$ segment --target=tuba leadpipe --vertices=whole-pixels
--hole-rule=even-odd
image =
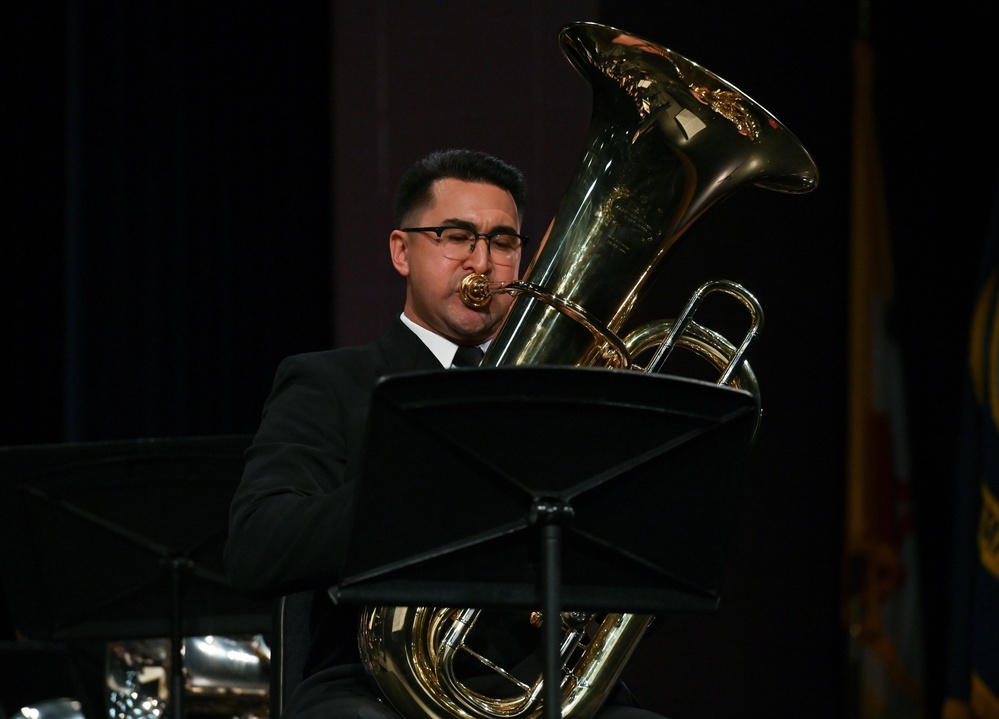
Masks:
[[[630,33],[592,22],[565,26],[559,36],[564,56],[592,86],[593,110],[584,150],[550,229],[520,281],[504,283],[476,273],[465,278],[458,292],[468,305],[482,307],[497,293],[513,294],[512,306],[481,363],[487,367],[542,364],[661,371],[673,347],[682,347],[709,361],[719,372],[719,382],[750,392],[760,408],[758,385],[743,355],[762,325],[762,308],[750,292],[728,280],[707,281],[695,292],[678,319],[649,323],[621,338],[618,334],[639,300],[641,290],[678,239],[700,215],[719,200],[747,185],[788,193],[806,193],[818,185],[818,170],[805,148],[774,116],[728,82],[671,50]],[[544,709],[541,677],[532,681],[478,652],[467,641],[481,618],[480,610],[436,607],[374,607],[364,610],[358,638],[363,664],[388,701],[407,719],[536,719]],[[603,705],[652,619],[651,615],[562,612],[557,618],[531,617],[530,626],[552,619],[562,627],[560,694],[564,719],[589,719]],[[735,297],[750,314],[750,329],[738,346],[692,318],[705,295],[715,292]],[[469,657],[509,685],[501,694],[484,693],[456,670],[458,659]],[[644,368],[634,358],[652,349],[654,357]]]

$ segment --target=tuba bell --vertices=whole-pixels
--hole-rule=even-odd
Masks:
[[[523,365],[600,366],[658,372],[676,345],[706,359],[719,374],[718,383],[740,387],[755,396],[759,418],[759,389],[743,353],[762,325],[762,311],[754,296],[735,282],[714,279],[699,287],[677,319],[644,325],[623,338],[618,335],[637,304],[640,291],[678,238],[713,204],[748,184],[785,193],[805,193],[817,187],[818,171],[807,150],[774,116],[728,82],[671,50],[627,32],[595,23],[573,23],[562,29],[559,37],[564,56],[589,81],[593,94],[592,115],[584,150],[554,220],[521,281],[502,284],[476,273],[467,277],[459,292],[469,306],[481,306],[499,291],[514,295],[511,309],[482,361],[484,367]],[[542,682],[488,658],[466,641],[477,624],[487,623],[480,610],[438,607],[368,607],[363,613],[358,640],[363,663],[385,698],[408,719],[518,719],[542,714]],[[605,701],[653,617],[649,615],[562,612],[560,645],[562,717],[590,719]],[[714,291],[735,297],[750,313],[750,329],[738,345],[692,320],[702,299]],[[478,664],[483,673],[506,683],[504,689],[486,691],[462,673],[461,662]],[[523,622],[535,627],[546,619],[532,612]],[[643,368],[635,360],[650,351],[654,354]]]

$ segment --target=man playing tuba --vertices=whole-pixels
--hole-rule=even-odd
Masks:
[[[247,452],[245,472],[232,502],[226,559],[231,582],[238,590],[272,596],[311,593],[308,612],[309,640],[302,657],[286,657],[283,664],[304,663],[301,680],[282,706],[283,719],[398,719],[398,714],[376,694],[359,659],[357,635],[360,610],[334,606],[326,592],[338,579],[355,491],[354,474],[371,393],[377,380],[384,375],[453,367],[467,350],[487,348],[513,299],[501,293],[483,306],[471,307],[460,298],[459,286],[469,274],[485,275],[498,282],[516,281],[526,238],[519,234],[527,190],[521,171],[494,157],[467,149],[431,153],[411,167],[398,184],[394,208],[395,229],[389,233],[389,258],[406,283],[405,308],[379,339],[368,345],[289,356],[280,364],[253,443]],[[628,715],[627,719],[658,719],[656,714],[640,709],[621,686],[599,716]]]

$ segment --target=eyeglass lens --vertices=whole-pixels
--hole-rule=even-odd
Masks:
[[[458,228],[449,228],[442,231],[440,235],[440,246],[444,255],[450,259],[463,260],[467,258],[474,252],[475,244],[481,240],[486,240],[488,244],[488,250],[494,262],[500,264],[512,264],[519,259],[519,251],[521,247],[521,239],[517,235],[500,233],[487,236],[475,233],[469,230]]]

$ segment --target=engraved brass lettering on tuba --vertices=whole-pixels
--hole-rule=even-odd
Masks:
[[[777,119],[734,86],[673,51],[635,35],[592,22],[567,25],[559,35],[563,53],[589,82],[593,92],[593,112],[584,151],[550,230],[521,281],[501,285],[480,274],[467,277],[460,292],[470,306],[482,306],[497,291],[515,295],[510,312],[482,362],[485,367],[540,364],[659,370],[674,346],[681,346],[708,360],[720,373],[718,384],[730,384],[753,393],[759,410],[759,391],[743,352],[762,325],[762,312],[755,298],[737,283],[718,279],[701,285],[677,319],[643,326],[622,339],[617,335],[636,305],[640,290],[681,234],[714,203],[747,184],[787,193],[807,193],[819,183],[815,163],[801,144]],[[465,640],[481,617],[478,609],[414,607],[377,607],[365,609],[358,638],[363,662],[387,699],[406,717],[476,719],[536,717],[542,713],[541,679],[532,681],[478,653]],[[648,615],[616,614],[562,613],[562,717],[591,718],[605,700],[652,618]],[[704,295],[717,291],[736,297],[751,314],[751,328],[738,347],[691,319]],[[458,675],[457,662],[470,657],[510,687],[499,694],[486,693]],[[645,368],[637,367],[635,356],[658,346]]]

